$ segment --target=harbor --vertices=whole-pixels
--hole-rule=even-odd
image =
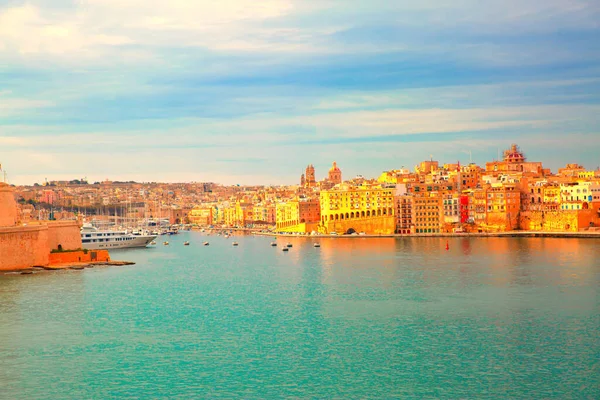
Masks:
[[[593,370],[596,361],[597,271],[598,247],[595,241],[580,239],[505,237],[408,238],[401,240],[391,237],[363,240],[343,240],[331,237],[274,237],[240,234],[228,236],[188,230],[169,237],[169,246],[112,250],[110,258],[134,261],[132,266],[97,266],[80,270],[41,271],[30,275],[0,275],[0,339],[5,349],[0,365],[3,376],[18,384],[3,387],[6,398],[35,398],[40,391],[56,399],[64,390],[80,398],[109,397],[122,390],[118,380],[125,376],[139,384],[126,393],[139,398],[154,397],[161,386],[173,397],[194,396],[199,381],[241,396],[259,378],[262,397],[279,398],[291,394],[290,388],[301,374],[306,383],[302,388],[319,397],[328,397],[333,381],[341,398],[408,398],[417,392],[425,397],[483,397],[492,391],[499,398],[597,398]],[[57,385],[55,370],[71,378]],[[180,374],[175,386],[171,377]],[[569,373],[554,374],[555,368]],[[528,377],[515,382],[514,376]],[[544,352],[535,351],[542,344]]]

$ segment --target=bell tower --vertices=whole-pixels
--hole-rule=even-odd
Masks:
[[[311,163],[306,169],[305,180],[305,184],[307,187],[311,187],[315,186],[316,182],[315,175],[315,169],[314,167]]]

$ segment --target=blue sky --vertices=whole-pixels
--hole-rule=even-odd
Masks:
[[[494,1],[270,0],[252,1],[44,0],[25,2],[0,0],[0,158],[12,183],[25,184],[43,180],[75,178],[152,181],[214,181],[227,184],[294,184],[306,165],[312,162],[320,179],[335,159],[347,178],[357,175],[376,176],[383,170],[412,166],[431,155],[442,162],[473,161],[483,164],[513,142],[519,143],[531,160],[540,160],[554,170],[569,162],[579,162],[591,169],[600,166],[600,1],[514,0]]]

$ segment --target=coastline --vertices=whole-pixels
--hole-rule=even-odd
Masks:
[[[446,233],[424,234],[400,234],[378,235],[301,235],[278,233],[252,232],[254,235],[276,237],[313,238],[340,238],[359,239],[364,238],[372,239],[381,238],[450,238],[473,237],[481,238],[502,237],[517,237],[540,238],[579,238],[600,239],[600,232],[553,232],[531,231],[512,231],[508,232],[484,233]]]
[[[122,266],[135,265],[135,262],[125,261],[94,261],[90,262],[71,262],[42,266],[34,266],[27,268],[12,270],[4,270],[0,271],[0,274],[7,275],[12,275],[16,274],[25,275],[36,274],[42,272],[69,270],[82,270],[97,267]]]

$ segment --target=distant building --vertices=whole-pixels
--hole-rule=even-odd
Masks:
[[[334,161],[332,166],[329,171],[328,176],[328,181],[334,185],[342,183],[342,173],[336,162]]]

